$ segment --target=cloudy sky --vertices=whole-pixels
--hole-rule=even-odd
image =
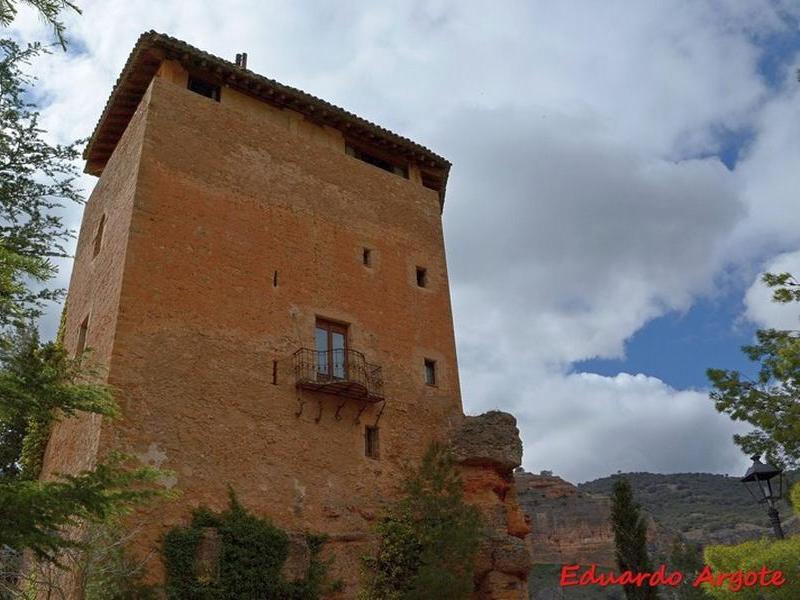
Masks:
[[[464,404],[470,414],[496,408],[516,414],[525,445],[525,468],[550,469],[575,482],[622,471],[742,473],[748,462],[730,440],[736,426],[713,410],[704,373],[707,367],[749,368],[738,351],[760,326],[797,327],[797,312],[774,306],[756,280],[765,269],[800,270],[800,86],[794,73],[800,64],[800,3],[790,1],[523,1],[488,4],[458,0],[359,2],[80,0],[84,15],[67,19],[71,47],[36,62],[44,125],[56,140],[67,141],[90,133],[137,35],[152,28],[226,58],[246,50],[249,68],[328,100],[426,145],[453,162],[444,217]],[[24,40],[48,40],[49,32],[33,13],[23,11],[10,32]],[[67,219],[77,229],[81,210],[71,210]],[[87,193],[95,180],[85,177]],[[60,278],[68,282],[68,263]]]

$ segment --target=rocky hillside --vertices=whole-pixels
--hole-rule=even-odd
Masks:
[[[548,472],[537,475],[518,471],[515,475],[519,502],[530,520],[532,532],[528,538],[534,568],[529,579],[531,597],[537,600],[554,600],[558,598],[573,600],[609,600],[623,597],[617,588],[560,588],[558,583],[561,564],[595,564],[614,569],[614,544],[609,520],[611,491],[615,477],[606,477],[576,486]],[[771,534],[763,506],[756,504],[739,480],[721,475],[694,473],[664,475],[645,473],[628,473],[636,498],[648,515],[650,553],[656,562],[662,562],[674,538],[679,535],[702,544],[732,543]],[[780,509],[786,532],[800,531],[800,524],[787,505]]]
[[[756,503],[738,478],[706,473],[655,474],[647,473],[627,473],[627,477],[631,483],[636,499],[649,514],[658,522],[689,539],[702,544],[721,543],[730,544],[771,534],[764,507]],[[584,493],[606,495],[611,494],[614,476],[580,484],[577,489]],[[785,529],[789,531],[798,531],[800,523],[785,503],[780,510]]]
[[[517,473],[515,477],[517,486],[518,501],[529,518],[532,530],[528,538],[532,559],[535,564],[592,563],[611,566],[613,562],[613,536],[609,523],[609,499],[605,496],[579,491],[577,487],[556,476]]]

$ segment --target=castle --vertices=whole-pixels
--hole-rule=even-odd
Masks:
[[[528,529],[514,501],[512,471],[520,456],[497,456],[497,434],[462,413],[441,217],[450,163],[430,150],[315,97],[249,71],[243,55],[233,64],[165,35],[149,31],[138,39],[85,150],[86,172],[100,177],[84,211],[65,314],[64,345],[75,353],[90,347],[116,393],[123,417],[109,422],[95,415],[65,420],[54,429],[45,454],[44,475],[87,469],[113,448],[173,473],[162,484],[181,491],[178,499],[142,508],[136,516],[144,525],[133,546],[142,555],[158,546],[166,529],[185,522],[194,507],[225,508],[229,485],[245,507],[288,530],[328,534],[334,573],[346,583],[342,597],[352,597],[357,587],[359,558],[368,546],[374,519],[395,493],[405,465],[419,459],[431,441],[461,439],[460,456],[468,498],[483,507],[496,534],[486,553],[476,594],[488,598],[524,598],[526,572],[518,548]],[[147,568],[151,581],[164,576],[156,557]]]

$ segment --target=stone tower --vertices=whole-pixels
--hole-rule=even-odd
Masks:
[[[116,393],[123,417],[110,422],[91,416],[64,421],[54,430],[45,456],[45,474],[85,469],[113,448],[174,473],[164,484],[181,490],[179,499],[140,511],[144,527],[136,542],[142,552],[157,546],[166,529],[186,521],[192,507],[225,508],[230,485],[246,508],[288,530],[328,533],[335,558],[334,571],[353,589],[371,522],[394,492],[404,464],[419,458],[431,441],[448,439],[463,422],[441,219],[449,162],[427,149],[313,96],[251,72],[242,59],[233,64],[153,31],[139,37],[85,151],[86,171],[100,178],[85,208],[69,292],[64,341],[68,349],[92,348]],[[161,567],[155,559],[150,576],[158,579]]]

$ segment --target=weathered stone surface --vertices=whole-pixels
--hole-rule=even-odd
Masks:
[[[454,453],[459,463],[466,501],[478,507],[489,533],[482,541],[476,562],[477,598],[509,598],[520,599],[527,598],[527,578],[530,567],[530,558],[525,538],[530,531],[528,521],[518,504],[512,471],[521,458],[521,445],[515,419],[511,415],[495,411],[476,417],[466,417],[463,426],[456,432],[453,442]]]
[[[212,527],[203,528],[202,534],[196,550],[195,565],[196,576],[198,580],[203,583],[208,583],[217,579],[219,574],[221,542],[218,530]]]
[[[495,570],[488,573],[480,583],[479,590],[475,597],[480,600],[527,600],[528,596],[527,582],[516,576],[504,573]]]
[[[284,578],[289,581],[294,581],[301,580],[307,577],[310,568],[311,554],[305,536],[290,533],[287,558],[282,567],[281,571]]]
[[[515,575],[522,579],[526,579],[531,567],[531,559],[529,549],[524,540],[508,535],[497,536],[492,539],[492,547],[493,569],[506,574]]]
[[[510,471],[521,464],[522,454],[522,445],[516,425],[516,420],[512,415],[499,411],[491,411],[481,415],[465,417],[464,421],[461,427],[455,434],[452,441],[454,455],[457,460],[465,464],[492,466],[502,471]]]
[[[579,493],[575,486],[556,476],[536,475],[529,473],[516,473],[515,477],[520,504],[530,518],[532,533],[528,539],[532,559],[535,564],[587,564],[594,563],[609,567],[614,566],[613,533],[610,526],[609,498]]]
[[[575,486],[559,477],[551,474],[541,475],[522,472],[515,473],[516,489],[521,507],[527,514],[530,520],[532,532],[528,539],[533,564],[596,564],[607,567],[615,567],[613,533],[610,522],[610,499],[606,496],[583,492]],[[659,533],[659,528],[652,519],[648,519],[648,541],[655,544],[657,539],[671,537]],[[668,547],[668,543],[662,543],[661,547]]]

